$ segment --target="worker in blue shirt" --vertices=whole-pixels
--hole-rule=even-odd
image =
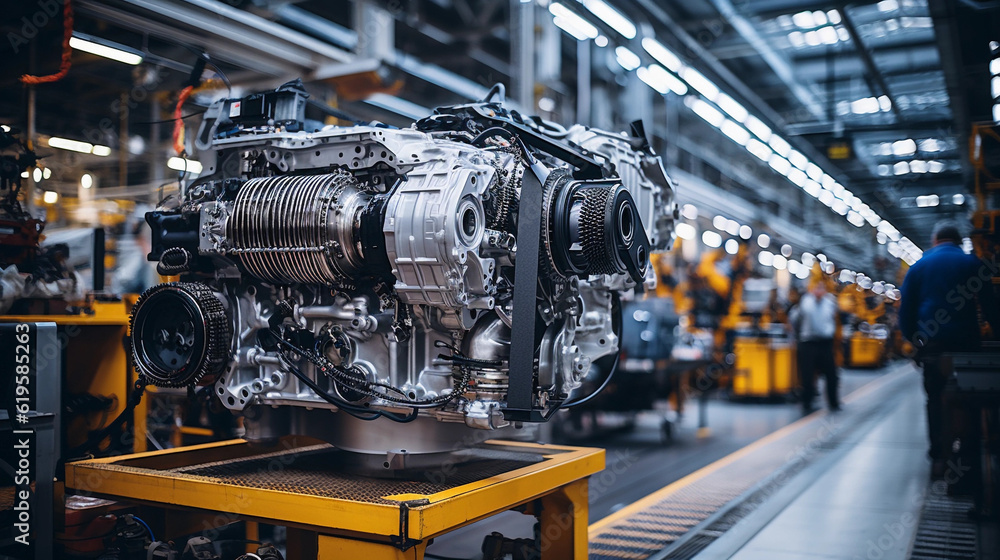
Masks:
[[[957,225],[949,220],[936,225],[932,237],[932,246],[908,271],[901,289],[901,303],[899,317],[901,331],[917,350],[916,360],[923,365],[924,386],[927,394],[928,433],[930,441],[929,455],[933,463],[933,474],[943,474],[946,445],[944,427],[944,390],[947,378],[941,367],[941,354],[947,352],[972,352],[980,349],[980,334],[979,309],[995,330],[1000,324],[997,319],[998,311],[993,295],[992,277],[997,274],[997,264],[984,261],[965,253],[961,247],[962,237]]]

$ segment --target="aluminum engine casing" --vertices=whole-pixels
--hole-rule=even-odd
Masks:
[[[205,171],[173,206],[164,205],[146,219],[154,228],[154,259],[183,280],[172,289],[188,315],[232,339],[222,367],[208,367],[220,349],[198,347],[198,333],[150,323],[148,344],[136,350],[136,363],[157,385],[207,384],[225,407],[245,416],[249,440],[269,440],[287,433],[314,434],[350,451],[394,458],[447,451],[470,441],[469,427],[496,431],[511,425],[504,415],[508,391],[512,310],[518,305],[535,305],[538,330],[533,387],[541,407],[568,400],[596,361],[609,370],[618,351],[617,302],[651,279],[647,252],[668,248],[673,238],[673,188],[656,157],[634,139],[576,126],[562,138],[548,139],[544,131],[500,131],[485,124],[453,130],[431,117],[406,130],[367,125],[292,132],[271,125],[231,129],[232,100],[223,100],[210,107],[197,140]],[[536,302],[514,300],[519,220],[539,220],[543,226]],[[577,178],[581,168],[561,159],[559,149],[545,149],[549,141],[583,149],[598,160],[601,177]],[[522,216],[518,204],[529,176],[545,198],[543,216]],[[207,289],[222,306],[226,325],[215,316],[200,318]],[[200,368],[173,369],[164,359],[198,360]],[[453,109],[454,114],[469,115],[464,105]]]

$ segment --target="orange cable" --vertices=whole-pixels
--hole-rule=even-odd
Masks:
[[[181,90],[178,99],[174,113],[173,146],[175,151],[179,156],[183,156],[185,152],[184,143],[184,124],[182,110],[183,105],[194,90],[194,86],[187,86]]]
[[[36,76],[25,74],[20,77],[20,81],[27,85],[32,85],[55,82],[60,80],[66,76],[71,66],[71,54],[70,40],[72,36],[73,28],[73,12],[71,0],[64,0],[64,27],[63,48],[60,69],[57,73],[44,76]]]

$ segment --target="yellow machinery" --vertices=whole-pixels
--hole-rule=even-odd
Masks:
[[[855,368],[876,368],[884,366],[887,355],[887,339],[874,337],[866,333],[855,331],[848,342],[849,346],[845,358],[845,366]]]
[[[739,398],[772,398],[790,395],[798,385],[795,361],[795,350],[790,340],[786,337],[762,336],[737,335],[734,342],[735,364],[731,387],[731,396]]]
[[[711,331],[713,343],[714,361],[724,364],[727,351],[727,339],[732,331],[740,324],[743,307],[742,300],[743,284],[751,269],[746,244],[741,244],[737,253],[729,262],[730,272],[725,274],[719,270],[719,265],[728,256],[721,248],[705,254],[698,263],[689,270],[687,279],[679,284],[674,291],[675,307],[677,312],[683,316],[687,316],[687,329],[694,331],[703,329]]]
[[[52,322],[58,326],[60,343],[64,348],[64,363],[67,374],[63,381],[63,391],[69,397],[86,395],[111,400],[107,408],[78,414],[68,419],[64,436],[65,447],[70,450],[86,442],[90,433],[107,426],[126,409],[128,396],[136,379],[136,373],[131,369],[125,345],[129,327],[129,316],[135,296],[127,296],[123,301],[113,302],[94,301],[83,308],[83,312],[77,314],[17,315],[0,316],[0,322]],[[146,405],[141,401],[134,410],[134,435],[129,442],[114,442],[118,446],[137,452],[146,451]],[[105,441],[101,443],[105,447],[113,442]]]
[[[142,516],[164,540],[241,520],[288,526],[287,558],[390,560],[421,559],[432,538],[511,509],[539,519],[542,560],[586,559],[588,554],[588,477],[604,469],[605,450],[490,440],[472,450],[484,452],[482,461],[450,464],[410,479],[378,479],[346,474],[337,468],[339,451],[327,444],[305,438],[286,437],[272,448],[256,448],[241,439],[67,464],[67,489],[141,503]]]
[[[782,398],[792,394],[798,385],[795,352],[785,321],[781,320],[784,315],[783,310],[778,308],[775,297],[774,283],[767,279],[746,279],[743,283],[739,304],[742,326],[734,330],[733,337],[734,368],[729,394],[735,398]]]
[[[888,357],[889,347],[889,330],[882,322],[886,309],[882,296],[873,293],[856,284],[844,284],[838,296],[838,306],[840,311],[851,316],[854,328],[845,344],[844,351],[844,366],[856,368],[875,368],[883,366]]]
[[[988,167],[995,164],[988,160],[986,152],[996,153],[996,144],[1000,142],[1000,134],[992,124],[974,124],[970,140],[970,158],[975,170],[975,184],[976,210],[972,215],[973,229],[971,237],[975,254],[985,262],[995,262],[995,258],[1000,254],[1000,205],[997,200],[1000,195],[1000,181]],[[1000,275],[994,274],[991,280],[995,291],[1000,282]],[[997,326],[993,325],[994,332],[990,333],[994,339],[998,335]]]

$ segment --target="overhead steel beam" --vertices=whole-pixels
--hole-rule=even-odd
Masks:
[[[730,0],[710,0],[718,11],[761,57],[795,97],[816,119],[821,120],[826,117],[826,112],[821,104],[816,101],[816,95],[803,85],[796,77],[792,66],[782,55],[775,51],[761,35],[753,24],[737,11]]]
[[[808,80],[813,76],[817,76],[816,82],[824,86],[831,83],[836,87],[847,87],[858,80],[857,72],[851,72],[846,75],[841,74],[842,68],[838,69],[838,75],[831,79],[827,77],[825,71],[811,68],[810,65],[797,67],[797,74]],[[882,75],[886,78],[903,80],[918,75],[934,72],[940,72],[941,66],[938,61],[928,61],[917,65],[910,65],[889,70],[885,69],[883,64]],[[932,49],[936,52],[936,48]]]
[[[871,53],[862,40],[847,10],[842,10],[842,19],[841,24],[848,32],[854,44],[855,49],[860,57],[864,64],[870,79],[876,83],[883,94],[889,99],[891,111],[898,121],[903,121],[904,119],[897,105],[896,99],[874,61]],[[874,91],[873,96],[878,97]]]
[[[941,131],[946,130],[954,124],[951,120],[928,120],[926,121],[907,121],[903,127],[898,123],[890,123],[868,124],[844,122],[842,130],[846,133],[891,132],[905,132],[909,131],[926,132]],[[788,125],[785,131],[791,136],[827,135],[835,132],[833,123],[821,122]]]
[[[740,97],[744,99],[758,115],[780,128],[785,126],[786,121],[765,102],[754,90],[749,87],[706,49],[700,42],[685,31],[683,26],[672,17],[660,4],[658,0],[635,0],[645,10],[682,43],[692,55],[701,61]]]
[[[127,27],[175,42],[181,42],[203,47],[218,59],[275,76],[304,75],[321,65],[347,61],[352,58],[349,53],[306,35],[247,12],[222,3],[208,0],[77,0],[77,9]]]
[[[281,23],[300,30],[309,30],[309,32],[345,49],[352,50],[357,46],[358,36],[356,31],[336,24],[292,4],[284,4],[274,10],[274,15]]]
[[[433,64],[428,63],[396,49],[389,60],[381,61],[390,66],[394,66],[405,73],[457,94],[466,99],[481,99],[488,91],[488,87]],[[275,12],[279,22],[300,29],[307,29],[312,33],[326,41],[344,45],[356,45],[358,40],[357,33],[295,6],[286,5]],[[327,65],[316,69],[315,76],[319,79],[337,71],[337,65]],[[517,110],[521,105],[508,99],[508,105]]]
[[[936,40],[941,53],[942,65],[951,105],[951,111],[958,129],[958,134],[964,135],[971,132],[971,117],[965,89],[968,78],[965,73],[966,66],[961,53],[961,33],[959,29],[958,6],[949,0],[929,0],[928,4],[934,27]],[[975,173],[969,158],[968,143],[960,136],[958,145],[963,157],[962,167],[964,183],[971,189]]]
[[[937,46],[933,36],[929,36],[923,39],[911,41],[903,41],[877,46],[878,53],[881,55],[905,55],[923,47],[933,47],[933,51],[937,53]],[[822,52],[816,51],[804,52],[796,55],[791,59],[796,65],[809,62],[821,62],[826,59],[825,48]],[[837,55],[849,57],[851,53],[841,53]],[[852,34],[852,40],[855,35]]]

